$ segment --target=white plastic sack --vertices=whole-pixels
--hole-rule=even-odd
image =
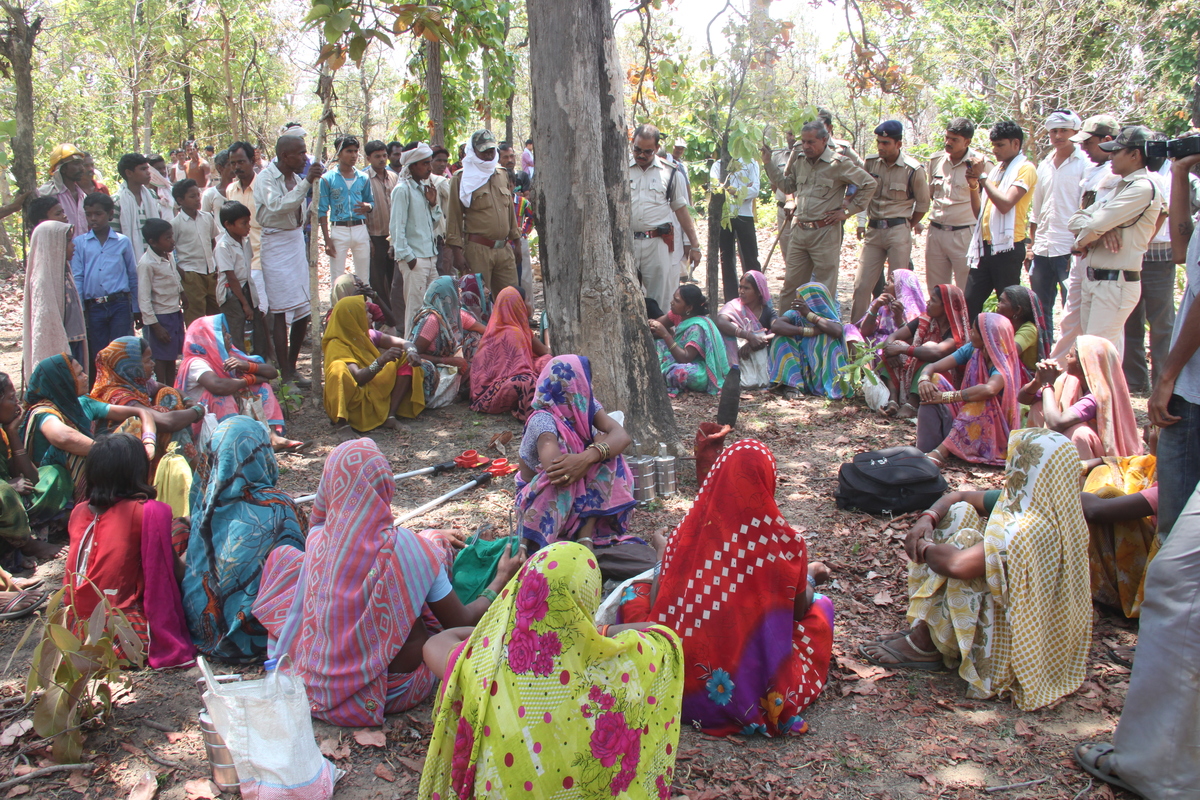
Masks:
[[[595,624],[599,625],[616,623],[618,609],[625,589],[638,582],[652,582],[654,574],[654,567],[620,583],[602,602],[595,613]]]
[[[315,741],[308,698],[302,680],[284,671],[286,658],[262,680],[217,683],[205,658],[199,657],[197,661],[208,687],[202,696],[214,726],[226,743],[237,770],[242,796],[248,800],[330,800],[337,781],[345,774],[322,755]]]
[[[864,380],[862,386],[862,391],[868,406],[872,411],[878,411],[890,400],[890,393],[887,387],[881,383]]]

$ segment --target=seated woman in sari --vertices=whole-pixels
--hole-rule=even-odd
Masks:
[[[708,317],[707,301],[700,289],[693,284],[684,284],[674,293],[667,316],[649,322],[651,333],[655,337],[662,371],[671,397],[685,390],[717,395],[730,368],[726,347],[719,329]],[[667,323],[674,323],[674,332],[667,330]]]
[[[618,618],[621,622],[656,621],[682,634],[687,654],[682,717],[711,735],[760,733],[775,736],[808,731],[800,712],[814,702],[826,684],[833,643],[834,608],[829,598],[814,593],[816,584],[828,579],[829,569],[818,562],[809,563],[805,539],[784,521],[775,500],[777,469],[772,454],[760,441],[742,440],[726,448],[710,470],[694,505],[667,542],[660,571],[652,582],[637,582],[624,590]]]
[[[896,331],[910,321],[916,320],[926,312],[927,303],[915,273],[907,269],[897,269],[887,276],[883,293],[874,299],[864,316],[856,322],[845,326],[844,335],[847,342],[859,341],[868,349],[877,349]]]
[[[396,321],[388,303],[380,297],[376,291],[368,284],[364,283],[354,273],[344,273],[333,282],[331,289],[330,309],[325,316],[325,321],[327,325],[333,309],[342,298],[361,294],[364,298],[366,309],[372,326],[389,327],[396,330]]]
[[[324,408],[331,422],[346,425],[358,432],[367,432],[382,426],[398,430],[402,427],[396,417],[415,418],[425,409],[424,373],[418,365],[414,367],[415,351],[409,341],[371,329],[363,295],[353,295],[340,300],[332,312],[322,340],[325,371]]]
[[[269,382],[278,376],[278,371],[260,356],[250,356],[234,347],[223,314],[195,319],[185,333],[183,356],[176,381],[176,388],[188,401],[200,403],[213,418],[208,425],[193,424],[193,437],[198,447],[204,447],[208,429],[233,416],[241,414],[253,415],[266,427],[272,447],[277,451],[298,451],[306,445],[302,442],[284,438],[283,412]]]
[[[464,336],[469,331],[481,335],[487,330],[460,306],[454,279],[443,275],[433,281],[426,292],[423,306],[414,314],[411,339],[417,351],[425,376],[427,407],[434,408],[442,407],[454,401],[461,390],[470,385],[469,361],[463,353]]]
[[[744,273],[739,281],[738,297],[722,306],[716,324],[725,340],[729,364],[740,366],[740,386],[745,389],[767,388],[770,382],[768,346],[772,337],[770,328],[777,316],[774,309],[765,276],[755,269]]]
[[[918,384],[921,402],[917,418],[917,446],[941,467],[951,454],[971,463],[1003,465],[1007,455],[1009,433],[1019,427],[1020,411],[1018,400],[1020,366],[1009,320],[997,313],[980,313],[970,330],[970,342],[943,359],[923,366]],[[956,388],[944,375],[964,366],[961,384]]]
[[[1106,457],[1126,457],[1140,455],[1143,450],[1120,358],[1114,345],[1105,338],[1082,334],[1065,356],[1066,370],[1061,375],[1057,362],[1046,360],[1038,363],[1036,376],[1021,391],[1020,402],[1029,405],[1028,422],[1029,426],[1043,426],[1067,435],[1076,445],[1082,460]]]
[[[474,626],[523,563],[523,556],[502,555],[493,580],[482,596],[465,606],[452,589],[445,550],[410,530],[394,527],[391,508],[395,487],[391,468],[373,440],[363,438],[339,444],[326,462],[311,515],[311,525],[304,551],[286,545],[275,548],[268,557],[252,614],[269,632],[271,658],[288,654],[294,670],[305,682],[313,715],[332,724],[357,727],[382,725],[385,714],[408,710],[429,696],[438,678],[422,662],[422,648],[428,636],[422,613],[427,608],[443,627]]]
[[[93,444],[93,426],[98,420],[117,424],[136,416],[141,426],[141,439],[150,459],[157,454],[157,417],[149,408],[109,405],[87,396],[88,375],[81,365],[69,356],[62,354],[42,359],[34,370],[26,389],[26,412],[20,435],[23,447],[39,471],[38,491],[45,495],[43,510],[50,517],[87,497],[87,485],[84,470],[85,459]],[[49,466],[53,474],[42,471]]]
[[[192,488],[190,531],[187,543],[186,569],[181,584],[184,609],[193,643],[204,656],[239,664],[263,659],[266,653],[267,632],[251,611],[258,593],[264,561],[275,548],[288,545],[302,551],[305,547],[305,524],[290,495],[276,488],[278,469],[265,426],[248,417],[234,414],[219,424],[202,452],[202,464]]]
[[[1091,640],[1092,611],[1087,562],[1088,531],[1079,498],[1079,460],[1072,443],[1060,434],[1042,429],[1024,429],[1012,433],[1004,488],[990,504],[982,492],[946,495],[918,519],[906,538],[905,549],[909,559],[909,630],[885,636],[859,649],[871,662],[888,668],[939,669],[961,659],[958,673],[968,684],[967,697],[983,699],[1010,695],[1024,712],[1041,708],[1081,687]]]
[[[595,626],[602,582],[592,554],[579,544],[558,541],[531,557],[475,629],[451,629],[431,638],[425,647],[425,663],[444,682],[434,709],[434,729],[419,787],[419,800],[477,797],[531,797],[573,800],[602,797],[659,798],[669,796],[678,744],[685,658],[679,636],[665,626],[642,624]]]
[[[772,331],[777,335],[770,347],[771,380],[782,389],[785,397],[807,394],[837,399],[845,396],[838,374],[846,364],[846,350],[838,305],[823,284],[813,282],[800,286],[793,306],[773,322]]]
[[[1028,287],[1013,284],[999,292],[996,312],[1009,319],[1014,332],[1014,340],[1018,349],[1023,379],[1027,380],[1033,376],[1038,361],[1049,357],[1052,346],[1052,333],[1048,326],[1039,298]]]
[[[70,547],[63,577],[68,608],[67,625],[83,639],[94,608],[102,598],[124,613],[148,657],[149,666],[156,669],[188,665],[194,661],[195,654],[185,621],[178,581],[183,571],[183,561],[173,552],[171,539],[172,513],[169,505],[157,501],[155,489],[148,483],[149,463],[144,449],[133,435],[120,433],[98,437],[86,460],[89,502],[76,504],[69,521]]]
[[[888,336],[882,348],[885,363],[879,372],[886,378],[892,398],[881,411],[887,416],[894,415],[903,419],[915,417],[920,403],[918,384],[921,366],[943,359],[968,342],[970,328],[965,298],[961,289],[952,284],[934,285],[931,290],[925,313],[901,326]],[[952,375],[952,383],[961,383],[961,374]]]
[[[553,358],[542,371],[520,446],[516,500],[516,530],[529,544],[531,552],[558,540],[574,540],[594,550],[604,578],[627,578],[653,566],[656,560],[652,549],[642,539],[627,533],[626,525],[634,504],[630,471],[621,453],[633,442],[622,426],[606,413],[593,394],[589,359],[570,355]]]
[[[464,313],[476,322],[469,327],[464,316],[463,333],[463,355],[468,362],[472,362],[490,317],[492,306],[491,296],[481,275],[476,273],[463,276],[460,280],[458,286],[461,307]]]
[[[509,412],[523,422],[529,413],[537,376],[550,358],[549,350],[544,343],[534,337],[529,326],[529,310],[516,287],[507,287],[498,294],[484,334],[474,357],[470,359],[471,409],[482,413],[499,414]]]

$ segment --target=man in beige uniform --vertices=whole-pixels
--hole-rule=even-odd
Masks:
[[[508,173],[498,162],[496,140],[490,131],[478,130],[471,137],[470,148],[464,155],[463,168],[451,178],[449,210],[446,231],[446,244],[451,248],[453,262],[460,275],[469,272],[481,274],[493,298],[504,288],[517,285],[518,279],[513,251],[508,243],[520,237]]]
[[[882,280],[885,260],[890,274],[896,270],[909,268],[912,244],[912,234],[921,232],[920,221],[928,211],[930,203],[929,187],[923,165],[902,152],[903,125],[898,120],[888,120],[876,127],[877,155],[867,158],[865,168],[877,181],[878,187],[869,204],[865,215],[859,214],[858,238],[864,242],[859,269],[855,280],[851,319],[857,321],[865,314]]]
[[[971,192],[967,171],[972,163],[983,163],[982,174],[988,174],[994,165],[970,146],[975,130],[975,124],[962,116],[950,121],[945,133],[943,152],[930,158],[928,168],[931,199],[931,208],[926,248],[926,281],[930,290],[936,285],[952,283],[965,290],[968,273],[967,257],[974,226],[982,203],[979,191]]]
[[[828,146],[829,132],[822,122],[809,122],[801,129],[800,152],[794,155],[783,172],[772,162],[770,148],[764,145],[761,155],[763,165],[774,184],[786,193],[794,195],[796,204],[786,261],[785,282],[776,308],[789,309],[799,286],[813,280],[823,283],[836,299],[837,278],[844,221],[850,216],[864,210],[876,190],[876,179],[845,156],[836,153]],[[852,198],[846,198],[847,186],[856,185],[859,189]]]

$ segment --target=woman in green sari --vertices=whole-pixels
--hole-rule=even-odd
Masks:
[[[59,548],[33,538],[32,529],[43,525],[59,513],[65,501],[70,499],[71,487],[54,467],[36,468],[21,443],[19,431],[21,410],[15,388],[8,374],[0,373],[0,561],[7,567],[18,570],[30,566],[23,557],[47,559],[54,556]]]
[[[670,306],[670,313],[661,320],[650,320],[651,333],[655,337],[662,372],[667,383],[668,393],[673,396],[684,390],[703,392],[714,395],[718,393],[730,368],[727,353],[722,336],[716,325],[708,316],[707,301],[700,289],[692,284],[684,284],[674,293]],[[668,330],[663,320],[674,323],[674,335]]]

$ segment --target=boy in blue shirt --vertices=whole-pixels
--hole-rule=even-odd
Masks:
[[[89,352],[95,354],[119,337],[134,335],[134,324],[141,325],[137,294],[137,270],[133,246],[128,237],[110,228],[115,208],[113,200],[103,193],[91,193],[83,200],[83,209],[90,231],[74,239],[74,254],[71,261],[71,271],[84,307]],[[88,365],[90,382],[95,380],[95,364],[92,360]]]

